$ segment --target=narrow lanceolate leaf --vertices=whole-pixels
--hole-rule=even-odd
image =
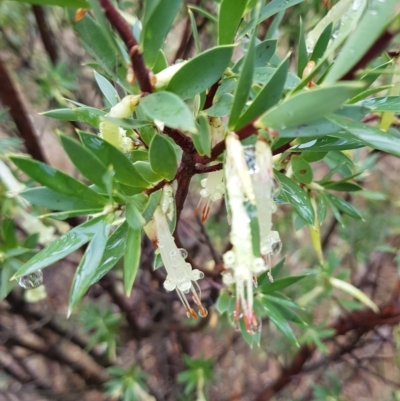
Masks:
[[[128,225],[126,221],[116,229],[108,239],[104,252],[102,256],[102,260],[92,276],[91,280],[90,285],[92,285],[99,281],[103,276],[111,270],[122,257],[124,255],[125,251],[128,229]]]
[[[273,73],[248,108],[239,119],[236,125],[236,129],[241,128],[252,120],[260,115],[280,101],[288,72],[289,64],[289,55]]]
[[[101,261],[107,242],[110,226],[106,218],[103,217],[100,221],[95,234],[88,246],[81,260],[74,276],[70,294],[68,316],[74,307],[84,295],[90,286],[94,276],[96,275],[96,271]]]
[[[243,14],[246,8],[247,0],[222,0],[220,7],[218,23],[218,44],[221,45],[229,44],[233,42],[235,35]]]
[[[231,109],[233,101],[233,96],[229,93],[224,93],[219,97],[218,97],[211,107],[203,111],[205,112],[210,116],[218,117],[222,117],[228,115]]]
[[[398,0],[371,0],[371,3],[363,16],[354,33],[349,38],[341,50],[332,67],[329,71],[324,81],[327,83],[332,83],[338,80],[348,72],[363,56],[373,45],[380,36],[388,24],[396,15],[394,11],[395,7],[398,3]]]
[[[133,202],[129,202],[126,206],[125,212],[126,220],[130,228],[135,230],[139,229],[144,226],[146,222],[139,210],[137,206]]]
[[[347,214],[353,218],[362,220],[362,216],[360,212],[352,205],[348,202],[344,200],[343,199],[328,193],[325,193],[326,197],[329,202],[338,209],[342,211],[343,213]]]
[[[275,280],[272,283],[268,280],[263,281],[261,285],[259,287],[259,291],[263,294],[269,294],[277,291],[281,291],[283,289],[292,285],[306,277],[308,276],[306,275],[299,275],[297,276],[290,276],[283,278]]]
[[[336,110],[346,101],[352,97],[363,88],[363,83],[341,83],[330,87],[325,87],[313,89],[296,94],[268,111],[256,122],[256,126],[260,128],[273,128],[278,130],[293,127],[297,125],[304,124],[319,119]]]
[[[33,273],[38,270],[46,267],[60,260],[78,249],[83,245],[91,240],[95,235],[104,225],[104,216],[99,216],[69,231],[54,241],[48,246],[37,254],[26,263],[14,274],[13,279],[15,279],[25,275]]]
[[[400,158],[400,138],[388,132],[384,132],[375,127],[358,122],[349,119],[335,114],[327,117],[328,120],[336,124],[353,135],[351,136],[362,141],[368,146],[394,155]]]
[[[173,180],[176,174],[178,165],[176,156],[175,151],[173,147],[169,141],[159,134],[155,134],[150,144],[149,155],[149,159],[152,170],[157,174],[169,180]]]
[[[83,8],[88,9],[89,5],[87,1],[85,0],[11,0],[21,3],[27,3],[42,6],[57,6],[75,8]]]
[[[269,39],[259,43],[255,47],[255,68],[261,67],[265,67],[275,52],[277,43],[277,40],[273,39]],[[232,71],[236,73],[240,70],[243,63],[246,55],[237,61],[237,63],[232,67]]]
[[[110,76],[115,76],[114,70],[116,66],[118,59],[116,56],[114,47],[109,41],[109,39],[99,24],[93,19],[91,15],[88,14],[74,25],[74,28],[77,33],[80,40],[83,45],[88,52]]]
[[[126,246],[124,257],[124,270],[123,268],[124,287],[126,295],[129,296],[131,292],[138,270],[139,266],[141,251],[141,229],[136,230],[129,228],[127,237]]]
[[[246,55],[240,73],[234,94],[234,97],[229,119],[228,126],[231,130],[234,128],[245,105],[252,85],[255,61],[255,42],[257,29],[254,29]]]
[[[308,61],[308,57],[305,39],[303,25],[302,19],[300,19],[299,30],[300,30],[299,35],[298,49],[297,64],[297,75],[302,78],[303,73]]]
[[[330,277],[329,280],[332,286],[345,292],[358,300],[370,308],[376,313],[379,313],[379,309],[377,305],[365,294],[360,290],[351,284],[333,277]]]
[[[104,96],[112,106],[115,106],[120,100],[120,98],[116,90],[112,84],[103,76],[95,71],[94,72],[95,78],[98,85],[101,91]]]
[[[149,186],[149,183],[141,176],[133,165],[131,160],[130,160],[118,149],[103,139],[98,136],[81,131],[78,132],[78,133],[83,144],[89,150],[108,167],[112,166],[115,172],[115,179],[124,184],[133,187],[142,187],[143,189]]]
[[[272,0],[265,6],[261,9],[260,18],[259,17],[259,22],[261,22],[275,14],[286,9],[304,1],[305,0]]]
[[[44,207],[53,210],[64,211],[91,210],[91,213],[95,213],[99,210],[99,205],[80,197],[76,196],[71,196],[58,192],[57,192],[45,187],[41,187],[37,188],[33,188],[23,191],[20,195],[29,202],[35,205]],[[89,213],[82,213],[85,214],[91,214]]]
[[[145,2],[148,3],[152,3],[152,7],[148,6],[146,8],[140,40],[146,65],[151,69],[157,60],[159,49],[163,48],[163,44],[167,34],[178,12],[182,2],[182,0],[170,0],[168,1]]]
[[[288,201],[292,206],[299,216],[309,224],[314,226],[315,217],[314,210],[310,200],[306,193],[297,184],[287,177],[279,172],[275,171],[274,173],[276,177],[279,181],[281,185],[283,191]]]
[[[143,111],[151,118],[162,122],[167,126],[172,128],[176,128],[189,131],[190,132],[196,132],[195,122],[192,114],[188,106],[175,94],[167,92],[158,92],[149,95],[143,98],[140,103]]]
[[[324,18],[322,18],[316,26],[309,32],[307,36],[306,43],[309,52],[313,52],[316,46],[317,42],[323,33],[330,24],[332,26],[337,24],[342,17],[350,7],[353,0],[341,0],[333,6],[329,11]]]
[[[329,24],[324,30],[321,34],[316,43],[310,59],[316,63],[322,58],[328,46],[332,33],[332,29],[333,25]]]
[[[57,192],[74,197],[80,197],[89,202],[94,206],[104,205],[108,202],[105,198],[93,191],[84,184],[44,163],[23,157],[13,156],[10,158],[17,167],[29,176],[41,184]]]
[[[387,96],[385,97],[379,97],[375,98],[367,99],[360,103],[364,106],[375,112],[395,112],[400,113],[400,96]]]
[[[232,55],[233,50],[233,46],[218,46],[206,51],[190,60],[173,76],[166,89],[166,90],[174,93],[181,97],[184,100],[194,97],[195,95],[204,91],[220,79],[224,71],[228,65]]]
[[[42,113],[40,113],[44,116],[63,121],[76,121],[86,123],[93,126],[93,127],[98,128],[100,123],[100,117],[105,115],[104,111],[89,107],[80,107],[78,108],[67,108],[50,110]]]
[[[109,171],[105,165],[90,151],[74,139],[63,134],[60,134],[61,143],[65,151],[72,162],[79,171],[84,176],[94,184],[102,188],[107,189],[105,178]]]

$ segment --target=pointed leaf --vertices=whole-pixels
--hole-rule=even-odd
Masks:
[[[74,197],[79,197],[90,203],[94,206],[106,205],[107,201],[105,198],[93,191],[85,185],[64,173],[44,163],[23,157],[15,156],[9,157],[17,167],[36,181],[45,186],[57,192]]]
[[[105,115],[104,111],[89,107],[80,107],[78,108],[67,108],[50,110],[42,113],[40,113],[44,116],[63,121],[77,121],[89,124],[98,129],[100,122],[100,117]]]
[[[300,19],[299,30],[300,30],[299,35],[298,49],[297,62],[297,74],[300,78],[303,76],[303,72],[307,64],[308,60],[307,48],[306,47],[304,32],[302,19]]]
[[[391,20],[396,16],[395,7],[398,3],[398,0],[373,0],[369,6],[369,8],[363,16],[356,29],[349,38],[341,50],[332,67],[324,80],[325,83],[331,84],[338,80],[348,72],[363,56],[373,45],[382,33]]]
[[[275,281],[271,283],[269,280],[264,280],[260,286],[259,287],[258,291],[259,291],[263,294],[270,294],[277,291],[280,291],[285,288],[292,285],[306,277],[308,276],[306,275],[298,275],[296,276],[289,276],[284,278],[273,280]]]
[[[95,71],[94,72],[95,78],[98,85],[105,98],[106,98],[111,105],[111,106],[115,106],[120,100],[120,98],[116,90],[112,84],[103,76]]]
[[[236,32],[247,4],[247,0],[222,0],[220,7],[219,13],[218,26],[218,44],[223,45],[232,43],[235,37]]]
[[[257,29],[254,29],[246,55],[244,59],[243,63],[234,93],[234,97],[229,119],[228,126],[231,130],[234,128],[245,105],[247,101],[248,97],[252,84],[255,65],[255,42]]]
[[[336,124],[353,135],[351,136],[362,141],[366,145],[394,155],[400,158],[400,138],[388,132],[384,132],[377,128],[369,125],[354,121],[344,117],[335,114],[327,117],[328,120]]]
[[[275,172],[275,176],[279,181],[282,187],[282,191],[283,191],[288,201],[292,206],[299,216],[309,224],[314,225],[315,216],[313,207],[307,194],[295,183],[290,179],[284,175],[276,171]]]
[[[165,125],[172,128],[176,128],[189,131],[190,132],[196,132],[195,122],[192,113],[188,107],[179,97],[172,93],[166,92],[158,92],[149,95],[143,98],[140,103],[143,111],[154,120],[162,121]]]
[[[90,150],[94,155],[104,163],[107,167],[111,165],[115,172],[115,179],[123,184],[134,187],[143,187],[143,189],[149,186],[149,183],[141,176],[133,165],[131,160],[130,160],[118,149],[103,139],[96,135],[90,134],[79,130],[78,133],[84,146]]]
[[[108,175],[109,171],[105,165],[90,151],[74,139],[63,134],[60,134],[61,143],[65,151],[75,166],[80,172],[84,176],[94,184],[101,188],[107,189],[106,180],[106,176]]]
[[[176,73],[172,78],[167,87],[166,90],[174,93],[181,97],[184,100],[194,97],[195,95],[204,91],[220,79],[224,71],[228,66],[233,50],[233,46],[218,46],[206,51],[190,60],[180,69]]]
[[[107,241],[110,229],[110,225],[107,221],[107,219],[103,217],[97,227],[96,233],[86,249],[77,269],[72,283],[69,302],[69,310],[68,315],[70,314],[73,308],[80,300],[84,295],[90,286],[92,281],[96,274],[96,271],[101,261]]]
[[[136,230],[129,228],[127,237],[125,253],[124,258],[124,287],[126,295],[129,296],[131,292],[138,270],[139,266],[141,251],[141,229]]]
[[[128,225],[126,221],[116,229],[108,239],[102,258],[100,263],[92,277],[90,284],[91,286],[97,282],[115,266],[120,259],[121,259],[125,252],[126,243],[128,231]]]
[[[197,126],[198,134],[192,135],[192,139],[196,149],[200,155],[205,155],[210,156],[211,152],[211,148],[212,142],[210,127],[208,118],[205,114],[200,114],[199,119],[199,123]]]
[[[159,51],[162,47],[168,32],[181,6],[182,0],[171,0],[167,1],[152,2],[154,3],[153,7],[146,7],[145,17],[143,21],[143,28],[141,34],[140,40],[143,50],[143,54],[146,64],[149,68],[153,67],[157,59]]]
[[[248,108],[239,119],[236,125],[236,129],[241,128],[249,122],[260,115],[280,101],[288,72],[289,64],[289,55],[274,72]]]
[[[358,219],[362,220],[362,216],[358,210],[352,205],[348,202],[340,198],[328,193],[325,194],[329,202],[335,206],[338,209],[352,217],[356,219]]]
[[[149,159],[152,170],[157,174],[169,180],[173,180],[176,174],[177,170],[177,160],[174,148],[169,141],[162,136],[156,133],[153,138],[150,145],[149,154]]]
[[[280,104],[266,112],[256,123],[257,127],[262,128],[273,128],[278,130],[304,124],[320,118],[338,109],[344,102],[352,97],[363,88],[363,83],[339,83],[333,86],[313,89],[296,94],[290,97]]]
[[[78,249],[83,245],[91,240],[100,229],[104,226],[104,216],[99,216],[82,224],[63,235],[37,254],[26,263],[14,274],[13,279],[33,273],[38,270],[46,267],[60,260]]]

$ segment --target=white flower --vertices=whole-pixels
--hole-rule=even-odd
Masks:
[[[201,217],[203,223],[207,218],[213,202],[217,201],[223,197],[225,191],[223,181],[224,172],[221,169],[220,171],[210,172],[207,177],[201,181],[202,188],[200,192],[201,197],[195,212],[197,214],[199,213],[201,204],[203,199],[207,199],[205,206],[202,208]]]
[[[168,291],[176,290],[177,293],[186,310],[188,317],[196,318],[197,314],[191,306],[186,298],[185,294],[191,292],[194,302],[198,305],[199,309],[198,314],[202,317],[206,317],[208,313],[206,308],[201,304],[201,291],[197,281],[205,276],[198,268],[193,270],[191,265],[185,261],[187,254],[185,250],[177,248],[169,227],[166,215],[163,211],[160,205],[156,210],[154,217],[156,228],[158,248],[167,273],[167,277],[164,283],[164,288]]]

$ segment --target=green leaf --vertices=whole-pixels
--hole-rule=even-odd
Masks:
[[[361,141],[371,147],[394,155],[400,158],[400,138],[388,132],[384,132],[375,127],[354,121],[347,118],[336,115],[331,115],[326,119],[336,124],[350,133],[351,133],[352,137]]]
[[[276,72],[276,67],[260,67],[255,69],[253,79],[255,83],[262,84],[264,86]],[[288,71],[286,78],[284,82],[284,89],[289,90],[293,89],[301,80],[295,75],[289,72]]]
[[[332,86],[313,89],[293,95],[277,106],[268,111],[256,122],[256,126],[260,128],[273,128],[278,130],[288,128],[307,123],[320,118],[336,110],[347,100],[352,97],[361,90],[364,84],[356,82],[352,83],[339,83]]]
[[[70,196],[57,192],[45,187],[38,188],[34,188],[23,191],[20,195],[25,199],[31,203],[35,205],[41,206],[47,208],[51,210],[68,211],[84,210],[86,209],[94,211],[98,210],[98,204],[93,205],[92,202],[80,197]]]
[[[106,116],[102,116],[101,121],[106,121],[111,122],[118,125],[120,127],[126,129],[136,129],[148,126],[152,126],[153,122],[150,120],[144,120],[125,118],[118,118]]]
[[[87,1],[85,0],[10,0],[20,3],[25,3],[37,5],[42,6],[57,6],[75,8],[83,8],[88,9],[89,5]]]
[[[303,73],[308,61],[308,55],[305,40],[303,24],[302,20],[300,17],[299,32],[298,52],[297,59],[297,75],[302,78]]]
[[[230,46],[218,46],[206,51],[190,60],[178,70],[169,83],[166,89],[167,90],[176,94],[184,100],[194,97],[195,95],[204,91],[220,79],[224,71],[228,65],[233,51],[233,46],[229,45]]]
[[[101,262],[92,276],[90,284],[91,286],[97,282],[106,274],[112,269],[125,253],[126,243],[128,231],[128,225],[126,221],[116,229],[108,239],[106,246],[103,253]]]
[[[143,111],[154,120],[162,121],[165,125],[172,128],[176,128],[189,131],[190,132],[196,132],[196,128],[194,119],[190,109],[179,97],[172,93],[166,92],[156,92],[158,93],[153,93],[143,98],[140,103]]]
[[[111,106],[115,106],[120,100],[120,98],[116,90],[112,84],[103,76],[95,71],[94,72],[95,78],[98,85],[105,98],[106,98],[111,105]]]
[[[385,97],[379,97],[365,100],[359,103],[363,104],[362,105],[371,109],[371,111],[378,112],[400,112],[400,96],[387,96]]]
[[[91,240],[104,225],[104,216],[100,216],[86,222],[71,230],[54,241],[48,246],[37,254],[26,263],[14,274],[13,279],[14,279],[36,272],[37,270],[45,268],[54,263],[60,260],[78,249],[83,245]]]
[[[215,306],[216,306],[217,311],[221,314],[222,314],[227,311],[228,311],[228,308],[231,297],[227,292],[226,290],[221,290]]]
[[[149,159],[152,170],[156,173],[170,181],[173,180],[176,174],[178,165],[176,156],[175,151],[173,147],[169,141],[159,134],[155,134],[150,144],[149,153]]]
[[[241,128],[249,122],[260,115],[280,101],[284,87],[285,80],[288,73],[289,63],[289,55],[273,73],[248,108],[239,119],[236,125],[236,129]]]
[[[220,6],[218,24],[218,44],[223,45],[232,43],[235,37],[236,32],[240,22],[243,14],[246,8],[247,0],[222,0]]]
[[[198,31],[196,20],[191,9],[189,7],[188,9],[188,13],[190,20],[192,32],[192,34],[197,54],[201,53],[201,49]]]
[[[110,183],[108,183],[106,178],[109,172],[106,166],[90,151],[74,139],[63,134],[60,134],[61,143],[65,151],[74,165],[81,173],[84,176],[94,184],[109,191]]]
[[[211,107],[203,111],[205,112],[210,116],[217,117],[221,117],[225,116],[229,114],[232,106],[233,100],[233,95],[232,95],[228,93],[224,93],[219,97],[218,97]]]
[[[81,42],[89,54],[96,59],[99,64],[110,76],[115,77],[114,71],[118,60],[115,53],[115,50],[109,39],[101,27],[90,15],[86,14],[84,18],[74,24],[74,28],[76,31]]]
[[[63,121],[77,121],[89,124],[98,129],[100,122],[100,117],[104,116],[105,112],[94,108],[88,107],[78,107],[80,108],[69,109],[71,108],[56,109],[40,113],[44,116]]]
[[[162,176],[161,176],[157,174],[152,170],[149,162],[145,161],[139,161],[134,163],[134,165],[137,170],[143,178],[147,180],[148,182],[153,183],[158,182],[162,180]],[[148,155],[147,158],[148,160]]]
[[[258,23],[259,23],[276,14],[288,8],[300,3],[305,0],[272,0],[265,6],[261,9],[260,18],[259,17]]]
[[[255,61],[255,42],[257,29],[254,29],[246,55],[244,59],[243,63],[235,90],[233,102],[228,123],[228,127],[233,130],[247,101],[250,90],[252,85]]]
[[[325,193],[326,197],[332,206],[333,205],[344,213],[356,219],[362,220],[362,216],[358,210],[352,205],[346,201],[338,197],[328,193]]]
[[[326,188],[331,190],[340,191],[350,192],[359,191],[363,189],[362,187],[356,184],[342,181],[332,182],[333,181],[329,181],[327,182],[320,185],[322,185]]]
[[[141,188],[145,189],[150,185],[138,172],[130,160],[118,149],[103,139],[96,135],[91,134],[81,131],[77,131],[83,144],[89,150],[108,167],[111,165],[115,172],[115,179],[120,182],[128,186]]]
[[[45,186],[57,192],[77,198],[82,198],[93,206],[97,206],[104,205],[108,202],[105,198],[93,191],[82,183],[44,163],[23,157],[13,156],[10,158],[17,167],[36,181]]]
[[[169,0],[168,2],[164,1],[153,2],[153,7],[146,7],[146,8],[140,40],[146,65],[150,68],[152,68],[157,60],[159,49],[161,49],[165,40],[167,34],[181,6],[182,0]]]
[[[291,157],[291,164],[293,172],[294,177],[300,182],[304,184],[309,184],[312,182],[313,178],[313,172],[309,164],[300,156],[295,155]]]
[[[277,41],[269,39],[259,43],[255,47],[255,68],[261,67],[265,67],[268,62],[274,54],[276,49]],[[237,62],[232,68],[232,72],[238,72],[241,68],[241,67],[246,55],[237,61]]]
[[[140,259],[141,251],[141,229],[134,230],[136,229],[129,228],[126,242],[126,246],[124,258],[124,287],[126,295],[129,297],[138,271]]]
[[[266,313],[269,318],[275,325],[288,339],[297,344],[297,340],[294,333],[292,329],[286,320],[281,314],[274,304],[267,299],[266,300],[263,296],[260,301]]]
[[[284,175],[276,171],[274,173],[276,177],[279,181],[281,185],[283,191],[288,201],[292,206],[299,216],[309,224],[314,225],[315,216],[313,207],[309,198],[303,189],[302,189],[290,179]]]
[[[289,151],[298,152],[298,151],[305,152],[321,152],[338,151],[343,150],[356,149],[365,146],[364,143],[356,139],[337,138],[328,136],[317,139],[310,140],[301,144],[292,146]],[[349,135],[347,133],[345,135]]]
[[[217,18],[215,17],[211,14],[205,10],[203,8],[192,5],[188,5],[188,9],[189,7],[190,9],[198,12],[198,13],[206,18],[212,22],[217,22]]]
[[[155,212],[156,208],[157,208],[161,198],[162,193],[159,189],[159,191],[154,192],[150,195],[142,214],[143,218],[144,218],[146,223],[148,223],[153,216]]]
[[[110,225],[104,215],[97,227],[96,232],[93,238],[89,244],[78,266],[72,283],[69,302],[68,316],[70,315],[73,308],[84,295],[90,286],[94,276],[96,275],[96,271],[101,261],[107,241],[110,229]]]
[[[146,222],[134,202],[130,202],[126,205],[125,214],[126,220],[130,228],[134,230],[137,230],[144,226]]]
[[[72,217],[83,216],[91,215],[100,213],[104,209],[91,209],[71,210],[69,209],[66,211],[49,213],[41,215],[40,218],[49,218],[62,221]],[[64,196],[65,195],[60,194],[60,196]]]
[[[198,134],[191,135],[193,142],[196,149],[200,155],[204,155],[211,156],[211,149],[212,141],[210,127],[208,118],[205,114],[200,114],[199,119],[199,123],[197,126]]]
[[[338,80],[354,67],[357,63],[376,41],[389,23],[396,14],[393,8],[398,4],[398,0],[386,0],[382,2],[378,0],[373,0],[369,6],[369,8],[363,16],[356,29],[351,35],[341,50],[332,67],[329,71],[324,81],[326,83],[331,84]]]
[[[331,38],[333,26],[331,22],[330,24],[326,26],[326,27],[321,34],[315,46],[310,59],[311,60],[317,63],[318,62],[320,58],[322,58],[325,52]]]
[[[273,280],[275,281],[271,283],[269,280],[263,280],[262,284],[259,286],[258,291],[262,293],[263,294],[270,294],[277,291],[281,291],[283,289],[292,285],[306,277],[308,276],[306,275],[298,275],[296,276],[289,276],[284,278]]]

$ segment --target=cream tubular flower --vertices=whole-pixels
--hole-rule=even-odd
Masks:
[[[226,180],[226,186],[231,214],[231,228],[230,239],[233,246],[232,250],[225,253],[223,257],[225,266],[232,270],[232,274],[227,272],[224,276],[224,281],[227,285],[236,283],[236,306],[235,319],[237,324],[240,314],[240,309],[242,309],[245,324],[247,329],[250,333],[254,333],[254,329],[258,325],[256,317],[253,311],[253,276],[266,268],[262,259],[254,257],[253,253],[250,220],[245,208],[245,202],[255,198],[251,180],[247,167],[242,146],[240,142],[233,133],[226,138],[227,156],[225,168]]]
[[[176,290],[179,297],[185,308],[188,317],[197,318],[197,314],[191,306],[186,298],[185,294],[191,291],[194,302],[198,305],[199,309],[198,314],[202,317],[206,317],[208,313],[207,309],[201,304],[201,291],[197,281],[205,276],[198,268],[193,270],[191,265],[185,261],[188,253],[183,249],[178,249],[169,228],[166,215],[160,206],[156,210],[154,217],[156,228],[158,248],[167,273],[167,277],[164,283],[164,288],[168,291]]]
[[[260,234],[260,253],[266,258],[269,270],[271,266],[270,259],[272,255],[278,254],[280,252],[282,245],[278,231],[272,231],[272,214],[276,212],[277,208],[272,196],[274,183],[273,180],[272,153],[270,148],[265,140],[261,138],[257,140],[255,147],[255,157],[256,167],[253,176],[253,183]],[[269,277],[272,282],[271,271],[269,271]]]

